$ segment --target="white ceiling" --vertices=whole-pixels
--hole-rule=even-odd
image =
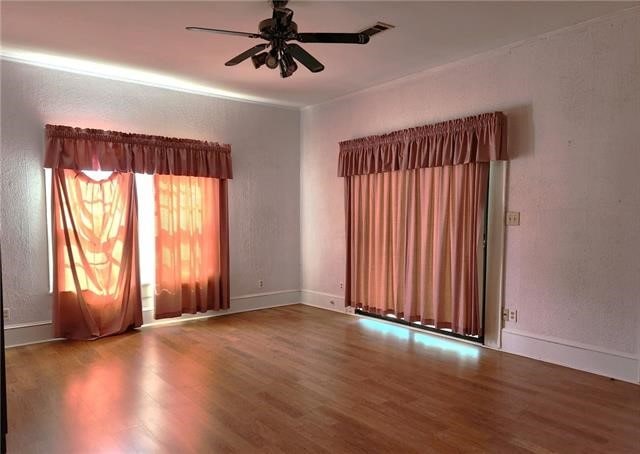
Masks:
[[[22,49],[121,65],[179,77],[200,84],[285,105],[303,106],[319,103],[388,81],[632,6],[638,2],[318,2],[293,0],[290,4],[300,31],[356,32],[379,21],[394,24],[397,28],[374,37],[368,45],[307,44],[303,46],[327,67],[322,73],[312,74],[302,67],[289,79],[281,79],[278,72],[263,68],[255,70],[249,60],[231,68],[223,66],[225,61],[256,44],[256,39],[184,31],[186,25],[254,32],[259,21],[272,15],[268,2],[2,2],[2,49]]]

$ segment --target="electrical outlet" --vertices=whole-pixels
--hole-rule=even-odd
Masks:
[[[516,309],[510,309],[506,307],[502,309],[502,320],[506,322],[518,323],[518,310]]]
[[[6,322],[10,320],[10,311],[8,308],[4,308],[6,309],[3,309],[3,321]]]
[[[505,322],[509,321],[510,322],[517,323],[518,317],[518,311],[507,308],[503,308],[502,315],[503,321]]]
[[[263,288],[264,286],[264,281],[262,280],[258,280],[258,286],[259,288]]]
[[[506,225],[509,226],[519,226],[520,224],[520,212],[510,211],[509,210],[506,214]]]
[[[344,288],[344,282],[340,281],[339,284],[339,288],[342,289]]]

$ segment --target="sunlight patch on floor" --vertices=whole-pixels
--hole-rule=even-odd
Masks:
[[[359,318],[358,322],[361,326],[368,330],[384,335],[407,341],[413,340],[414,344],[431,349],[437,349],[443,351],[453,353],[463,358],[479,359],[480,347],[476,347],[460,341],[445,339],[441,337],[424,333],[418,333],[407,327],[401,326],[394,326],[388,323],[381,321],[363,318]]]

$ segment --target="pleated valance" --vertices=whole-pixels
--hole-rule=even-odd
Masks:
[[[204,177],[223,179],[232,179],[232,166],[230,145],[202,141],[92,129],[85,129],[54,125],[46,125],[46,144],[45,167],[81,170],[99,170],[140,173]]]
[[[402,130],[390,133],[340,142],[338,175],[344,177],[392,171],[463,164],[475,162],[486,162],[494,160],[507,160],[506,117],[502,112],[493,112],[435,124]]]

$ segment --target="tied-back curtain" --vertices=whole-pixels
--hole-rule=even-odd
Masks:
[[[345,178],[346,259],[345,304],[380,314],[393,314],[408,321],[417,321],[467,335],[483,335],[479,289],[479,250],[481,246],[487,194],[489,160],[507,160],[506,143],[506,118],[500,111],[381,135],[341,142],[338,175]]]
[[[132,327],[141,327],[142,320],[137,231],[137,205],[135,189],[135,180],[132,174],[114,172],[107,180],[95,181],[84,174],[74,170],[54,169],[52,181],[52,210],[55,263],[54,274],[54,328],[56,337],[63,337],[75,339],[90,339],[121,333]]]
[[[155,175],[156,237],[156,318],[176,317],[184,313],[195,313],[229,308],[229,264],[228,241],[227,180],[210,178],[163,175]]]

